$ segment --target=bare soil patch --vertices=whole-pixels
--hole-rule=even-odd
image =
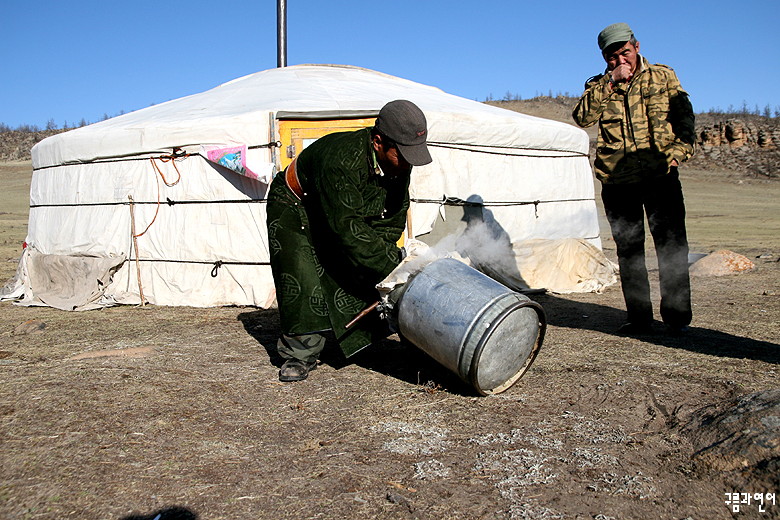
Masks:
[[[80,313],[0,304],[0,518],[88,519],[385,518],[732,519],[725,492],[771,492],[760,467],[711,466],[696,456],[698,438],[690,432],[706,407],[717,408],[742,395],[777,389],[780,358],[780,216],[777,211],[779,183],[742,182],[683,171],[692,252],[730,249],[755,261],[755,269],[731,276],[693,278],[694,322],[689,335],[675,337],[659,333],[634,339],[613,334],[624,318],[620,287],[611,287],[602,294],[534,295],[548,313],[548,336],[535,363],[517,385],[499,396],[477,397],[465,384],[413,347],[393,338],[345,362],[332,347],[307,382],[279,384],[275,348],[279,320],[275,309],[219,308],[120,307]],[[30,176],[28,163],[0,166],[0,200],[5,213],[0,216],[0,277],[12,276],[26,229],[25,188]],[[740,518],[780,518],[780,503],[761,514],[754,505],[742,507]],[[13,331],[31,319],[46,325],[20,334]],[[614,260],[614,250],[607,227],[602,226],[605,250]]]

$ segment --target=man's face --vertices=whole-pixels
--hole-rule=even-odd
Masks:
[[[383,172],[390,176],[396,176],[407,175],[411,172],[412,166],[403,158],[395,144],[383,140],[382,136],[378,135],[374,137],[373,144],[377,159]]]
[[[630,73],[634,74],[637,69],[639,46],[639,41],[635,45],[629,42],[613,44],[604,51],[603,56],[608,66],[608,70],[612,71],[619,66],[626,65],[630,68]]]

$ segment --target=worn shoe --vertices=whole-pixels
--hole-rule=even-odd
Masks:
[[[317,361],[307,362],[295,359],[290,359],[283,364],[279,371],[279,380],[282,382],[292,382],[305,380],[308,377],[309,373],[317,367]]]
[[[649,335],[653,333],[651,323],[638,322],[636,323],[632,322],[628,322],[619,327],[617,333],[620,335],[632,336],[639,335]]]

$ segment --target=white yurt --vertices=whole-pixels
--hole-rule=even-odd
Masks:
[[[187,305],[192,306],[241,305],[270,306],[274,299],[265,220],[265,197],[269,182],[304,146],[326,133],[369,126],[384,103],[396,99],[410,99],[427,114],[432,164],[413,169],[408,235],[423,238],[448,218],[447,208],[477,204],[485,209],[513,244],[572,240],[599,251],[599,230],[586,133],[574,126],[516,113],[445,93],[436,88],[354,66],[300,65],[261,71],[205,91],[47,138],[34,147],[28,236],[15,281],[4,294],[23,305],[48,305],[73,311],[115,304]],[[594,281],[585,290],[599,289],[605,282]],[[574,278],[588,280],[578,272]]]

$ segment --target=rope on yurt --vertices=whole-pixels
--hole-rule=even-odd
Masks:
[[[138,260],[139,254],[137,239],[137,236],[135,232],[135,220],[134,201],[132,195],[127,195],[130,202],[131,228],[131,234],[135,252],[135,259],[137,278],[139,289],[139,294],[142,308],[145,304],[145,299],[142,286],[141,279],[140,264]]]
[[[502,155],[516,157],[551,158],[572,158],[589,157],[589,154],[570,150],[535,148],[525,148],[513,146],[480,145],[476,145],[465,143],[448,143],[432,141],[427,141],[427,146],[449,149],[468,151],[493,155]],[[511,153],[511,150],[516,150],[532,152],[550,152],[564,155],[551,155],[524,153]],[[487,150],[482,147],[488,147],[496,150]]]
[[[173,187],[179,183],[181,179],[181,174],[176,165],[175,160],[181,158],[185,158],[190,156],[190,154],[176,154],[181,151],[178,149],[174,149],[174,153],[172,155],[155,158],[150,158],[153,168],[162,180],[165,185],[169,187]],[[156,158],[163,162],[172,162],[178,176],[175,182],[169,182],[155,161]],[[146,233],[155,221],[158,215],[161,202],[160,197],[160,184],[156,174],[155,176],[157,191],[157,201],[154,215],[151,221],[141,234],[134,235],[135,238],[142,236]]]
[[[270,266],[270,262],[251,262],[229,261],[218,260],[214,261],[182,260],[160,259],[151,259],[131,258],[127,261],[142,262],[154,262],[169,263],[192,264],[200,264],[213,266],[211,273],[211,277],[216,277],[220,268],[227,265],[260,266]]]
[[[82,166],[86,164],[96,164],[139,161],[145,161],[150,158],[149,155],[154,152],[141,152],[122,156],[113,156],[92,160],[63,163],[33,168],[33,172],[53,168],[75,166]],[[168,158],[173,155],[177,158],[196,156],[208,161],[208,159],[200,153],[185,153],[179,148],[174,148],[173,154],[157,156],[158,159]],[[281,141],[276,141],[268,143],[247,146],[248,149],[277,148],[282,146]]]
[[[441,199],[431,199],[411,198],[410,201],[417,203],[429,203],[450,206],[486,207],[491,206],[498,207],[513,206],[534,205],[535,218],[538,218],[538,208],[540,204],[568,202],[581,202],[595,200],[591,198],[584,198],[549,200],[519,201],[488,201],[476,202],[464,200],[457,197],[444,197]]]
[[[267,199],[233,199],[211,200],[187,200],[179,201],[166,198],[165,203],[170,206],[185,204],[229,204],[252,203],[267,203]],[[69,203],[47,204],[36,204],[30,205],[31,209],[50,207],[87,207],[114,206],[129,205],[129,202],[97,202],[95,203]],[[158,205],[157,201],[135,201],[134,205]]]
[[[146,301],[144,295],[141,276],[139,257],[138,238],[144,235],[155,221],[159,212],[160,202],[160,187],[159,180],[155,174],[157,189],[157,203],[154,217],[141,234],[136,233],[135,210],[134,200],[132,195],[128,195],[131,218],[131,232],[135,255],[136,270],[141,306],[145,306]],[[167,186],[172,187],[179,183],[181,179],[181,174],[176,165],[175,160],[179,158],[186,158],[189,154],[183,154],[180,149],[175,148],[172,154],[168,156],[158,157],[163,162],[172,162],[178,176],[175,182],[168,182],[163,173],[155,162],[155,158],[150,158],[153,168]]]

